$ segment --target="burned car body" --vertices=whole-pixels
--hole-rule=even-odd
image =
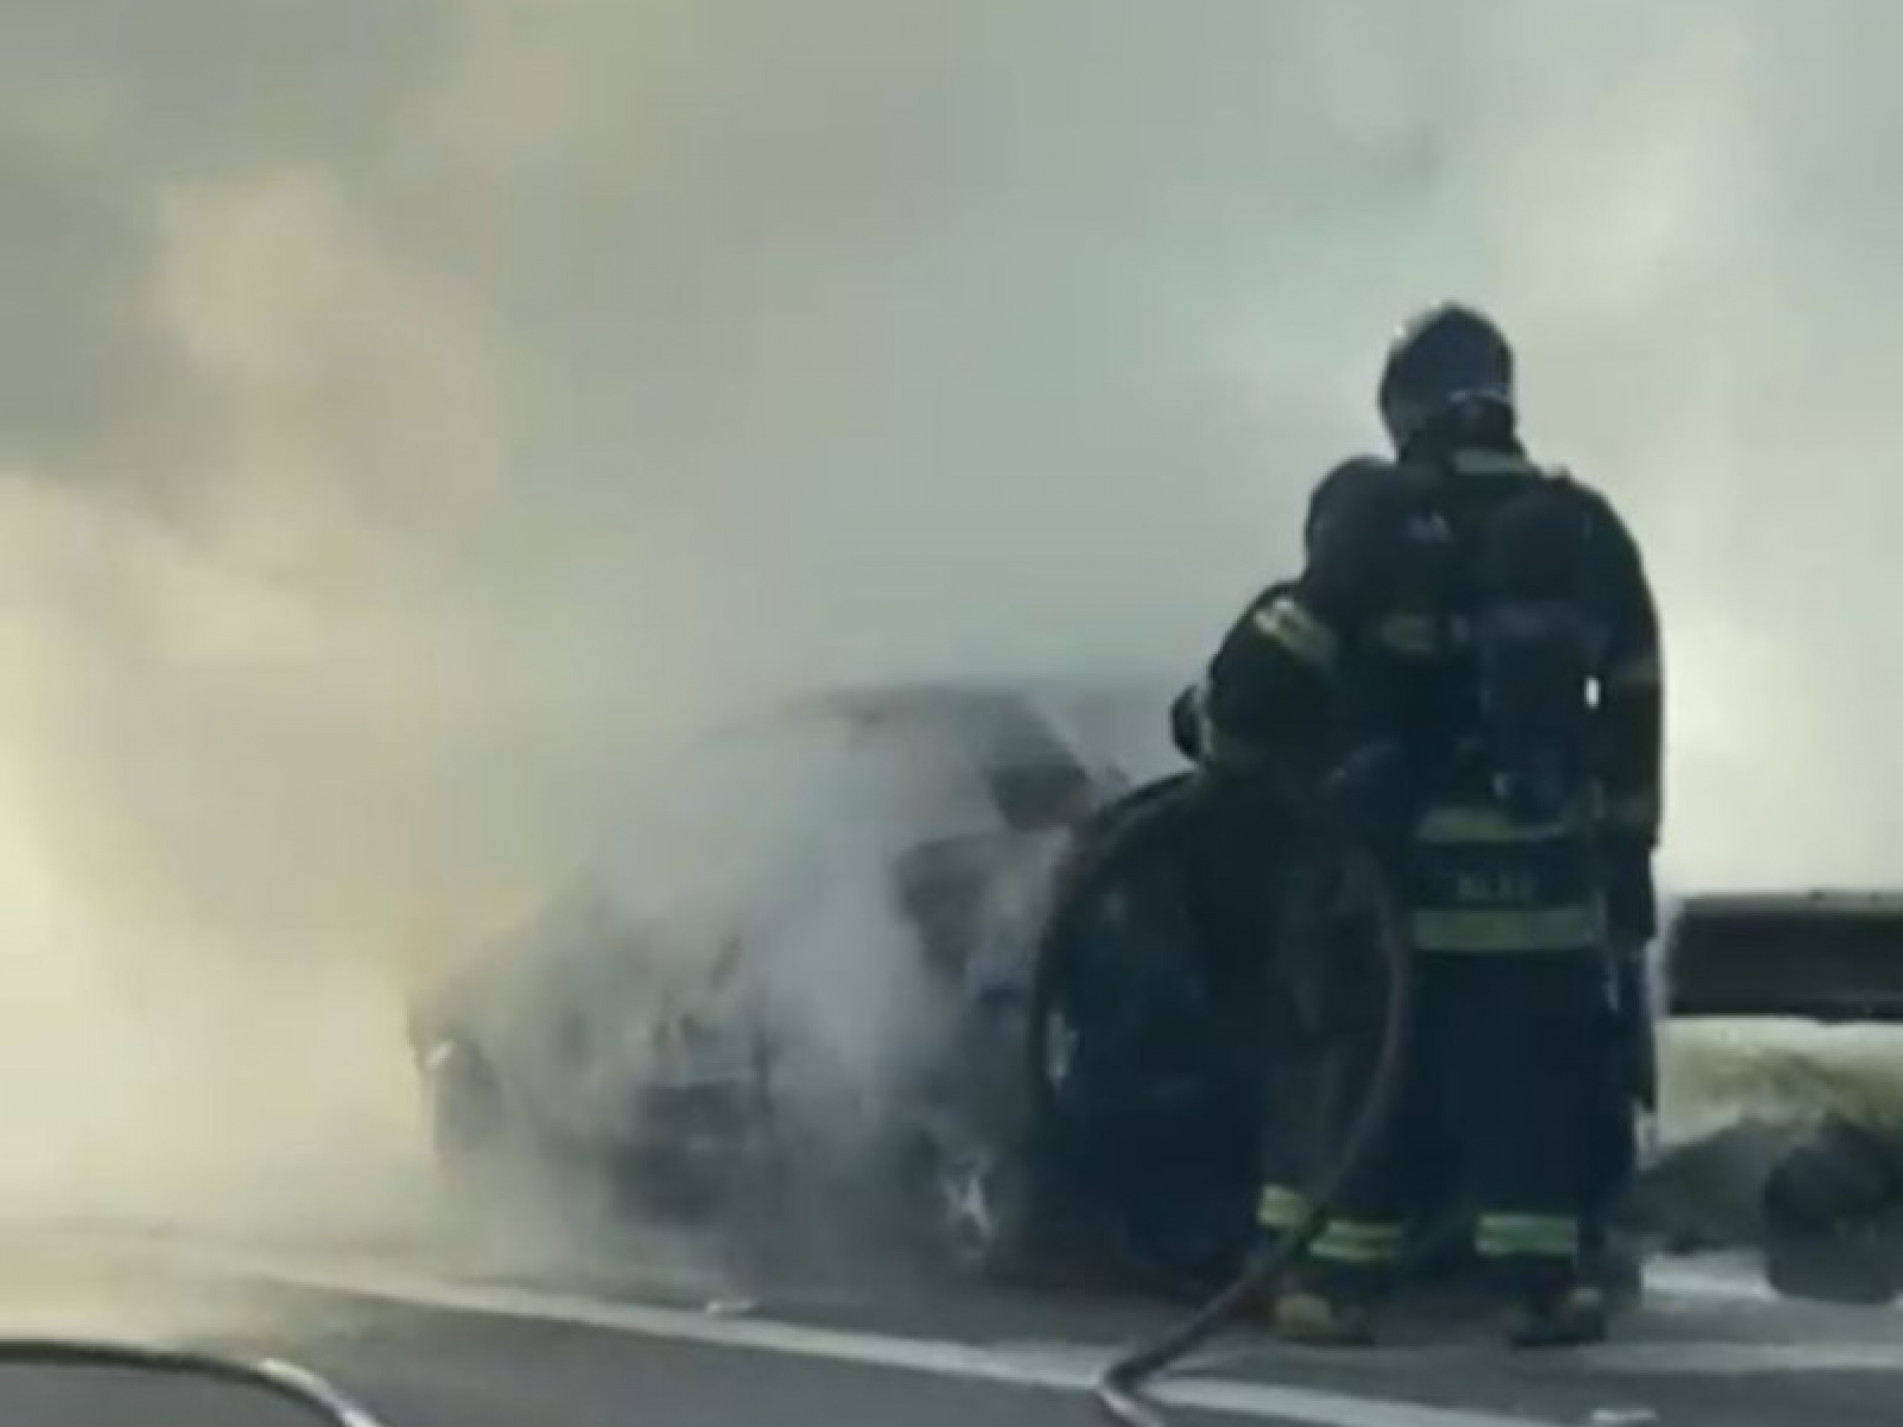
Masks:
[[[784,1226],[797,1217],[791,1193],[934,1242],[937,1249],[983,1258],[1010,1236],[993,1201],[999,1148],[1023,1129],[1025,1024],[1036,940],[1056,871],[1081,830],[1169,757],[1147,695],[1057,695],[981,689],[894,688],[832,695],[715,734],[710,741],[733,805],[713,810],[698,850],[681,849],[684,823],[662,815],[633,859],[604,859],[476,951],[411,1004],[409,1029],[441,1161],[470,1191],[526,1157],[641,1212]],[[709,884],[691,895],[654,897],[656,835]],[[753,827],[745,852],[725,843],[721,821]]]
[[[712,798],[704,844],[664,818],[662,836],[720,895],[656,906],[654,836],[634,861],[589,867],[412,1006],[412,1038],[441,1155],[461,1193],[523,1156],[596,1187],[621,1205],[779,1243],[815,1208],[882,1252],[917,1247],[937,1262],[1016,1278],[1085,1265],[1163,1285],[1204,1285],[1233,1268],[1246,1246],[1263,1138],[1290,1130],[1264,1114],[1264,1066],[1298,1066],[1324,1047],[1284,944],[1250,949],[1262,926],[1212,926],[1211,847],[1232,834],[1181,799],[1174,820],[1153,816],[1175,790],[1158,689],[1068,695],[1021,689],[900,688],[825,697],[719,736],[717,760],[740,795]],[[1903,1002],[1897,915],[1849,914],[1840,905],[1694,898],[1679,904],[1629,1041],[1641,1059],[1655,1060],[1658,1025],[1669,1016],[1886,1015]],[[1645,1165],[1627,1222],[1634,1241],[1655,1249],[1707,1246],[1659,1208],[1713,1148],[1678,1143]],[[1797,1288],[1831,1236],[1757,1215],[1741,1233],[1774,1249],[1773,1279]],[[1751,1161],[1757,1181],[1728,1168],[1727,1193],[1764,1201],[1776,1169],[1812,1142],[1788,1137]],[[799,790],[732,768],[738,747],[755,745],[792,757],[808,774]],[[1058,909],[1068,907],[1065,985],[1047,985]],[[1085,890],[1083,872],[1142,842]],[[730,842],[736,825],[761,833],[748,856]],[[1818,961],[1796,944],[1822,937],[1836,949]],[[1262,846],[1263,879],[1287,851]]]
[[[1694,1123],[1654,1154],[1627,1201],[1627,1221],[1652,1247],[1673,1252],[1752,1253],[1773,1289],[1788,1296],[1861,1304],[1888,1303],[1903,1293],[1903,1038],[1903,897],[1848,889],[1740,894],[1708,893],[1684,900],[1670,923],[1660,959],[1660,983],[1678,1048],[1730,1066],[1732,1084],[1685,1086],[1708,1102]]]

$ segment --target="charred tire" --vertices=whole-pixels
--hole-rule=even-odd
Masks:
[[[1043,1139],[1062,1136],[1064,1115],[1059,1082],[1071,1066],[1066,1004],[1084,942],[1087,918],[1096,899],[1135,869],[1170,853],[1186,821],[1200,815],[1199,786],[1192,775],[1177,775],[1141,788],[1115,807],[1104,827],[1061,872],[1052,907],[1037,948],[1024,1046],[1024,1071],[1029,1085],[1033,1133]]]
[[[1790,1299],[1868,1307],[1888,1305],[1903,1291],[1903,1278],[1893,1262],[1896,1248],[1873,1244],[1859,1234],[1789,1235],[1773,1231],[1767,1238],[1765,1248],[1765,1278],[1777,1294]]]
[[[1008,1281],[1022,1276],[1040,1246],[1035,1207],[1038,1185],[1031,1161],[1028,1110],[1021,1073],[1029,1007],[1022,994],[1001,992],[981,997],[958,1039],[958,1060],[972,1073],[943,1118],[926,1128],[914,1151],[914,1196],[929,1258],[958,1275]]]
[[[931,1229],[936,1255],[956,1273],[986,1280],[1008,1280],[1024,1274],[1030,1267],[1036,1238],[1032,1230],[1031,1186],[1024,1171],[998,1155],[974,1154],[946,1157],[937,1164],[932,1180]]]
[[[1892,1148],[1880,1135],[1846,1121],[1829,1121],[1784,1157],[1770,1174],[1763,1193],[1766,1275],[1773,1288],[1789,1297],[1859,1304],[1886,1304],[1903,1292],[1903,1179]]]

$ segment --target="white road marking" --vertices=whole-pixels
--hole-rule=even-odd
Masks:
[[[1903,1301],[1877,1305],[1845,1305],[1788,1298],[1771,1288],[1755,1265],[1733,1258],[1716,1258],[1705,1261],[1687,1260],[1660,1262],[1646,1267],[1647,1290],[1665,1293],[1669,1297],[1707,1302],[1816,1308],[1826,1310],[1850,1311],[1862,1315],[1903,1312]]]
[[[455,1283],[370,1265],[323,1266],[249,1253],[171,1245],[137,1251],[182,1272],[220,1276],[364,1299],[476,1315],[575,1326],[664,1340],[1017,1387],[1082,1393],[1093,1387],[1108,1358],[1105,1350],[1082,1345],[978,1344],[813,1326],[762,1318],[738,1318],[504,1286]],[[1153,1396],[1172,1405],[1311,1427],[1555,1427],[1551,1419],[1433,1406],[1356,1394],[1186,1374],[1160,1382]]]
[[[1770,1288],[1753,1266],[1729,1260],[1706,1263],[1687,1261],[1664,1262],[1647,1265],[1645,1279],[1648,1292],[1661,1292],[1676,1298],[1729,1303],[1772,1304],[1789,1302]]]
[[[1734,1342],[1658,1342],[1610,1345],[1581,1351],[1576,1360],[1580,1366],[1611,1372],[1663,1376],[1734,1376],[1834,1372],[1903,1374],[1903,1344],[1868,1342],[1797,1344]]]
[[[581,1327],[655,1339],[1034,1389],[1087,1392],[1106,1363],[1106,1348],[1077,1343],[973,1343],[817,1326],[757,1316],[725,1316],[575,1293],[442,1278],[371,1262],[312,1261],[279,1253],[172,1240],[112,1245],[113,1252],[185,1274],[247,1281],[451,1312]],[[1240,1360],[1259,1359],[1258,1351],[1207,1356],[1190,1372],[1159,1384],[1156,1397],[1177,1406],[1316,1427],[1552,1427],[1551,1420],[1464,1408],[1435,1407],[1359,1393],[1288,1386],[1216,1373]],[[1903,1343],[1839,1341],[1802,1344],[1707,1340],[1619,1342],[1547,1360],[1562,1378],[1591,1374],[1693,1377],[1822,1373],[1903,1373]],[[1759,1285],[1712,1267],[1685,1272],[1681,1264],[1653,1285],[1664,1297],[1697,1302],[1779,1302]],[[1451,1344],[1435,1349],[1375,1349],[1355,1359],[1369,1369],[1436,1362],[1458,1373],[1498,1363],[1497,1350]]]

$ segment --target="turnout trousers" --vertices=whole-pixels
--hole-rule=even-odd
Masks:
[[[1406,902],[1413,991],[1404,1079],[1386,1123],[1336,1202],[1333,1221],[1312,1250],[1314,1276],[1348,1294],[1377,1293],[1392,1280],[1411,1220],[1427,1206],[1420,1168],[1432,1162],[1446,1177],[1436,1188],[1472,1215],[1475,1251],[1510,1295],[1531,1299],[1564,1293],[1579,1280],[1582,1231],[1603,1176],[1608,977],[1601,909],[1589,850],[1572,822],[1526,826],[1485,803],[1432,806],[1422,820],[1395,880]],[[1372,1075],[1375,1048],[1365,1037],[1366,1050],[1349,1057],[1331,1124],[1343,1127]]]
[[[1359,1170],[1342,1189],[1330,1223],[1311,1255],[1319,1285],[1354,1295],[1381,1293],[1390,1284],[1410,1222],[1421,1205],[1419,1167],[1433,1160],[1445,1167],[1474,1224],[1474,1250],[1507,1292],[1524,1297],[1565,1290],[1577,1280],[1582,1221],[1592,1206],[1594,1117],[1602,1113],[1596,1071],[1603,1055],[1602,966],[1591,954],[1471,956],[1425,954],[1415,960],[1411,1041],[1400,1095]],[[1372,1073],[1372,1054],[1356,1056],[1337,1097],[1340,1124]]]

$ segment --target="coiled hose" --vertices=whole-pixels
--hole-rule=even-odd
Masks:
[[[1368,1088],[1336,1155],[1307,1190],[1307,1216],[1183,1323],[1164,1335],[1126,1351],[1109,1365],[1093,1391],[1101,1410],[1121,1427],[1167,1427],[1159,1409],[1145,1396],[1144,1387],[1216,1338],[1279,1281],[1325,1229],[1342,1186],[1361,1169],[1394,1105],[1404,1072],[1411,1001],[1411,967],[1396,908],[1377,862],[1338,819],[1324,813],[1311,818],[1312,834],[1333,846],[1350,890],[1368,902],[1388,983],[1378,1055]],[[1035,1112],[1048,1125],[1058,1109],[1048,1073],[1049,1027],[1067,946],[1072,945],[1093,896],[1174,839],[1189,821],[1202,815],[1214,791],[1208,779],[1193,773],[1167,779],[1141,790],[1119,810],[1120,817],[1101,838],[1086,846],[1064,875],[1039,947],[1027,1039]]]
[[[241,1389],[269,1394],[332,1427],[381,1427],[377,1419],[364,1407],[327,1380],[297,1364],[277,1359],[246,1359],[213,1352],[87,1340],[23,1338],[0,1340],[0,1368],[101,1368],[220,1381]]]

